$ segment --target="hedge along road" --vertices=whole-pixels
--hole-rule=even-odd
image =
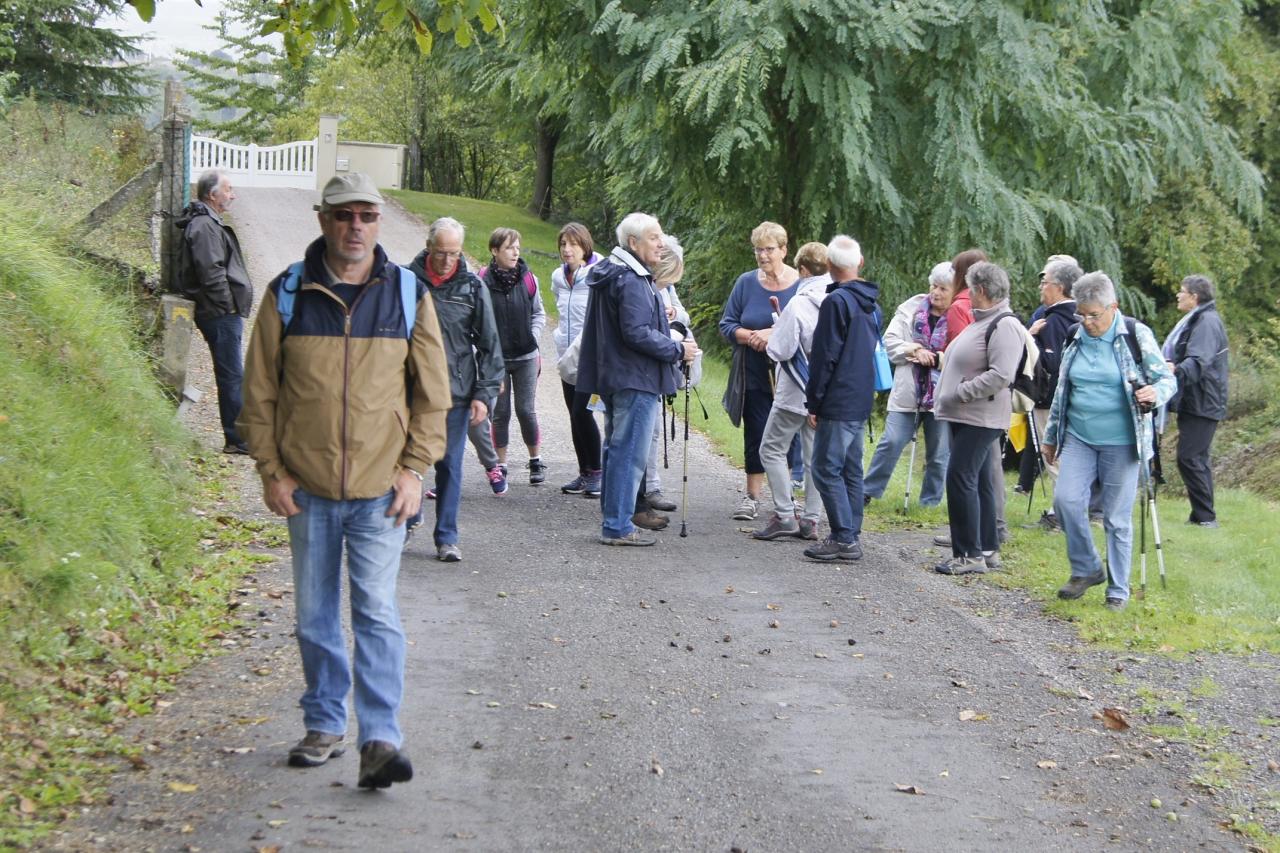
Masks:
[[[165,711],[139,725],[136,740],[153,745],[147,773],[121,772],[112,809],[93,814],[69,846],[216,850],[292,848],[407,850],[829,850],[1038,849],[1061,843],[1080,849],[1220,847],[1234,843],[1185,780],[1186,768],[1135,731],[1110,732],[1095,715],[1123,698],[1109,695],[1114,656],[1086,649],[1022,595],[933,575],[925,567],[936,554],[922,534],[869,534],[862,562],[837,566],[804,561],[800,541],[756,543],[729,517],[742,476],[696,436],[689,442],[689,538],[678,538],[679,512],[653,549],[599,546],[599,502],[561,494],[557,485],[577,473],[548,331],[538,398],[548,484],[530,488],[514,423],[509,495],[495,499],[469,450],[461,512],[461,563],[438,564],[427,531],[414,538],[399,576],[401,613],[410,643],[401,721],[418,776],[383,793],[357,791],[355,749],[319,769],[287,768],[286,749],[302,732],[296,701],[303,688],[292,641],[286,560],[259,575],[276,602],[230,654],[197,667]],[[308,191],[242,190],[232,213],[259,293],[318,233]],[[423,245],[425,227],[393,204],[384,215],[380,238],[393,259],[406,263]],[[239,460],[245,512],[262,513],[257,481]],[[678,500],[683,443],[676,442],[662,483]],[[1155,796],[1181,814],[1176,822],[1149,804]],[[534,263],[540,279],[551,274],[546,261]]]

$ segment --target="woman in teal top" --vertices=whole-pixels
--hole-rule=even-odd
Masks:
[[[1047,463],[1059,460],[1060,470],[1053,503],[1065,535],[1072,577],[1057,593],[1062,599],[1079,599],[1090,587],[1106,582],[1105,606],[1118,611],[1128,604],[1132,546],[1132,515],[1140,465],[1149,464],[1152,422],[1150,410],[1171,398],[1178,387],[1148,326],[1125,319],[1118,309],[1114,285],[1104,273],[1094,272],[1081,277],[1073,286],[1080,324],[1071,336],[1062,356],[1058,385],[1052,403],[1042,447]],[[1101,483],[1108,574],[1096,547],[1089,527],[1089,496],[1095,478]]]

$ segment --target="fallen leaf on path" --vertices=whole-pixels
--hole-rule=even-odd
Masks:
[[[256,853],[281,853],[282,847],[279,845],[268,845],[266,846],[260,846],[256,848]]]
[[[989,715],[985,713],[979,713],[971,709],[964,709],[959,712],[958,717],[959,721],[984,721],[988,719]]]
[[[949,778],[949,771],[944,769],[944,770],[939,773],[939,777],[942,778]]]
[[[828,625],[832,628],[838,628],[840,624],[837,619],[831,619]]]
[[[769,622],[769,627],[775,629],[780,627],[780,622],[776,619]]]
[[[486,707],[491,708],[496,708],[501,707],[501,703],[496,701],[490,701],[486,703]]]
[[[1037,762],[1036,768],[1048,770],[1051,769],[1056,769],[1058,765],[1057,765],[1056,761],[1050,760],[1042,760]]]
[[[820,768],[815,768],[810,770],[810,773],[816,775],[823,775],[824,770]]]
[[[1117,731],[1126,731],[1131,727],[1120,708],[1104,708],[1100,716],[1106,729]],[[1096,719],[1100,715],[1095,715]]]
[[[1273,759],[1269,759],[1267,763],[1267,767],[1271,772],[1276,773],[1280,773],[1280,763]]]
[[[26,797],[21,797],[19,800],[19,809],[21,813],[29,815],[35,813],[37,809],[36,803],[32,800]]]
[[[726,594],[731,594],[735,592],[735,588],[732,586],[726,586],[725,591]]]
[[[951,679],[952,686],[959,688],[967,688],[968,685],[965,681],[956,679]]]
[[[557,705],[547,702],[537,702],[529,703],[528,707],[532,709],[546,709],[553,710],[557,709]]]
[[[197,784],[180,782],[168,782],[168,789],[176,793],[191,793],[197,791],[199,786]]]
[[[268,826],[272,828],[278,828],[288,823],[288,819],[274,819],[267,822]]]
[[[828,659],[829,656],[826,653],[818,652],[813,654],[815,658],[824,659]]]
[[[1078,688],[1077,692],[1077,696],[1082,699],[1089,701],[1094,701],[1094,696],[1089,693],[1089,692],[1082,688]]]
[[[925,793],[920,787],[913,785],[895,784],[895,789],[897,792],[914,795],[924,795]]]
[[[508,593],[504,591],[498,591],[496,594],[498,598],[506,598],[508,597]]]
[[[472,689],[465,690],[465,695],[480,695],[480,691]]]
[[[655,756],[651,761],[650,772],[660,777],[664,775],[664,770],[656,758]]]
[[[766,606],[767,609],[773,611],[777,611],[781,609],[781,605],[772,603],[767,603]]]
[[[222,747],[220,751],[225,754],[247,754],[255,751],[255,747]]]

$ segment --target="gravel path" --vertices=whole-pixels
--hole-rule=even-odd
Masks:
[[[961,850],[1240,849],[1240,839],[1221,830],[1210,792],[1189,782],[1197,751],[1132,730],[1111,732],[1100,719],[1102,708],[1125,705],[1145,672],[1169,686],[1210,671],[1230,686],[1236,717],[1279,716],[1275,660],[1165,662],[1090,650],[1022,594],[936,576],[923,567],[935,555],[925,534],[871,535],[860,564],[835,566],[805,562],[799,542],[755,543],[729,517],[741,476],[697,437],[689,443],[689,538],[665,531],[654,549],[607,549],[598,545],[599,503],[561,494],[556,486],[576,473],[557,378],[548,368],[538,391],[549,485],[533,489],[523,479],[524,448],[513,445],[511,494],[495,500],[469,454],[461,515],[462,563],[435,563],[429,535],[417,538],[405,557],[400,584],[402,613],[410,643],[402,721],[418,777],[379,795],[356,791],[354,751],[318,770],[287,769],[283,752],[300,734],[300,675],[292,640],[288,566],[282,561],[248,579],[239,594],[247,627],[222,641],[230,653],[197,667],[163,711],[136,728],[149,768],[121,771],[112,807],[95,810],[54,845],[64,849],[265,850],[297,848],[403,850]],[[241,191],[234,218],[259,289],[318,233],[306,191]],[[407,262],[423,243],[424,227],[392,205],[381,233],[391,257]],[[238,513],[261,515],[257,483],[248,464],[236,459]],[[191,415],[217,442],[216,409],[208,401]],[[680,446],[664,479],[668,495],[680,495]],[[195,792],[174,792],[172,781],[199,785]]]

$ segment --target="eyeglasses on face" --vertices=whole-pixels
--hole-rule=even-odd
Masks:
[[[764,246],[762,247],[754,247],[753,252],[758,255],[765,254],[771,254],[777,251],[782,251],[782,246]]]
[[[1072,316],[1078,321],[1094,323],[1098,321],[1109,313],[1109,308],[1098,312],[1083,313],[1077,313]]]
[[[381,215],[380,211],[367,210],[361,211],[357,211],[345,208],[336,208],[329,211],[330,216],[337,222],[345,223],[349,223],[358,217],[361,222],[365,224],[371,224],[377,222]]]

